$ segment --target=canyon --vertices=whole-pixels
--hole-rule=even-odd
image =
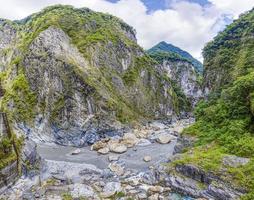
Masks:
[[[92,11],[86,7],[78,9],[71,6],[56,5],[48,7],[20,21],[0,20],[0,78],[1,82],[0,103],[1,112],[0,159],[0,198],[5,199],[146,199],[154,200],[161,199],[185,200],[202,199],[214,199],[218,200],[237,199],[250,200],[253,196],[253,129],[253,79],[254,15],[252,10],[244,14],[230,25],[204,48],[204,66],[187,52],[165,42],[161,42],[145,52],[137,43],[135,30],[120,19],[111,15]]]

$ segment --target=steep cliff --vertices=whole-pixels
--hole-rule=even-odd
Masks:
[[[210,42],[204,49],[204,86],[210,93],[207,101],[200,102],[195,111],[196,123],[192,126],[184,131],[185,136],[190,135],[196,138],[195,148],[191,148],[180,160],[175,161],[176,170],[183,166],[189,168],[189,173],[184,174],[196,180],[198,175],[204,178],[197,180],[204,185],[206,194],[214,196],[217,199],[236,199],[243,194],[242,199],[254,199],[254,156],[254,126],[253,121],[254,117],[253,106],[254,80],[254,15],[254,9],[244,14],[230,25]],[[209,183],[205,182],[206,177],[213,177]],[[194,171],[199,171],[195,175]],[[220,184],[223,183],[223,188]]]
[[[166,76],[171,79],[176,86],[186,98],[186,104],[190,103],[189,108],[193,107],[199,101],[202,96],[201,84],[202,76],[199,70],[203,67],[198,67],[193,63],[194,61],[190,59],[190,54],[178,48],[171,45],[164,43],[166,42],[162,42],[147,51],[150,56],[158,62],[160,63],[161,67],[161,71],[163,71]]]
[[[185,109],[179,105],[180,98],[177,94],[177,90],[169,78],[164,76],[159,67],[158,63],[149,57],[136,43],[135,32],[131,27],[119,19],[110,15],[94,12],[86,8],[76,9],[70,6],[58,6],[47,8],[20,21],[11,22],[6,20],[1,20],[0,45],[1,63],[1,80],[6,93],[1,102],[1,107],[8,115],[16,127],[26,132],[27,136],[31,134],[45,138],[45,134],[50,138],[53,134],[59,143],[80,146],[94,142],[101,135],[112,132],[116,126],[121,127],[120,123],[128,123],[145,119],[172,117]]]

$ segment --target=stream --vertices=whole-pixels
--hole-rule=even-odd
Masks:
[[[21,177],[13,187],[2,196],[8,199],[33,199],[45,199],[53,200],[62,199],[62,194],[69,194],[73,197],[85,196],[88,199],[94,200],[99,199],[106,199],[115,194],[124,191],[125,195],[134,199],[152,199],[193,200],[193,198],[182,196],[171,191],[170,188],[159,186],[155,177],[154,169],[158,169],[161,164],[165,163],[172,157],[177,140],[177,134],[185,127],[192,123],[193,120],[186,119],[174,123],[169,126],[156,122],[149,126],[150,134],[145,138],[139,139],[139,143],[120,154],[118,153],[109,152],[104,155],[100,154],[89,147],[78,148],[69,146],[63,146],[52,143],[37,143],[37,151],[42,159],[43,166],[39,174],[31,178],[25,177]],[[164,144],[159,143],[155,138],[161,134],[170,134],[172,140],[168,143]],[[150,157],[150,161],[144,161],[146,156]],[[115,159],[112,160],[108,159],[111,157]]]

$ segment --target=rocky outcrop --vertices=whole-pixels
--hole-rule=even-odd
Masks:
[[[222,200],[226,200],[237,199],[245,193],[243,190],[234,188],[229,184],[220,179],[219,176],[216,176],[211,173],[208,173],[201,169],[195,166],[191,165],[177,165],[175,169],[177,173],[175,174],[173,173],[165,177],[165,184],[170,187],[177,192],[195,197],[202,197],[210,199]]]
[[[198,80],[199,76],[196,72],[192,64],[188,62],[184,61],[169,61],[165,60],[162,66],[166,73],[168,77],[172,80],[180,87],[182,91],[185,95],[191,102],[194,106],[203,95],[202,92],[201,88],[201,84]]]
[[[37,174],[38,174],[41,166],[41,159],[37,152],[37,145],[31,140],[27,140],[26,142],[25,140],[24,148],[23,146],[21,157],[21,169],[22,175],[32,177]]]
[[[136,43],[135,30],[120,20],[107,14],[97,13],[87,9],[76,9],[70,6],[54,6],[45,9],[41,12],[33,15],[17,23],[12,22],[13,26],[0,24],[6,29],[3,35],[0,52],[5,52],[9,46],[16,52],[9,55],[10,60],[5,62],[5,67],[2,71],[3,86],[8,92],[3,98],[3,107],[15,123],[16,128],[23,131],[29,137],[42,141],[56,141],[60,144],[66,145],[83,146],[92,144],[108,134],[118,135],[117,130],[122,130],[125,124],[130,122],[156,118],[170,118],[178,114],[186,108],[181,107],[180,98],[176,92],[175,85],[161,74],[161,70],[157,63],[146,54]],[[18,28],[12,30],[12,26]]]
[[[0,170],[0,194],[9,186],[14,183],[17,179],[19,175],[17,163],[17,161],[15,161],[11,163],[4,168]]]
[[[185,107],[189,107],[190,110],[203,96],[201,85],[201,78],[202,64],[198,61],[194,59],[191,55],[185,52],[178,48],[165,43],[166,42],[162,42],[148,50],[149,55],[154,59],[160,64],[160,70],[162,75],[170,79],[175,86],[176,86],[177,94],[182,97],[183,101],[181,104],[185,104]],[[195,64],[200,63],[197,65]]]

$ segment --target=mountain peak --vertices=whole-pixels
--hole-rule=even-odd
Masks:
[[[203,66],[201,62],[194,58],[191,54],[184,50],[178,47],[173,45],[173,44],[166,43],[165,41],[162,41],[147,51],[149,54],[154,53],[160,52],[165,53],[172,53],[179,58],[181,58],[185,60],[187,60],[191,63],[192,63],[195,69],[198,73],[202,73],[203,69]]]

